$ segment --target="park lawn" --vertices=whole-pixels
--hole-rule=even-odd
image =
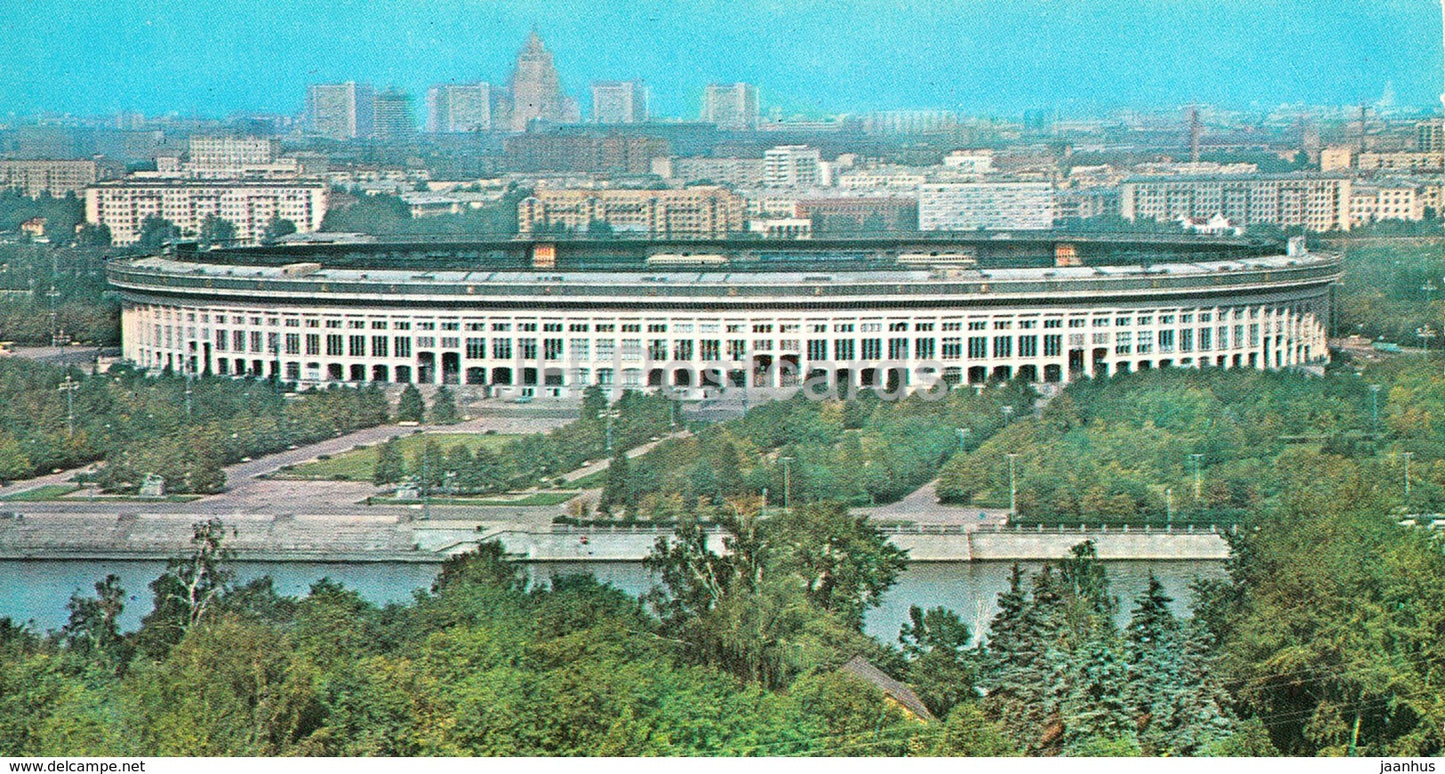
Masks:
[[[368,481],[372,480],[378,453],[379,444],[357,448],[333,456],[329,459],[321,459],[286,467],[272,476],[279,479]],[[507,442],[520,436],[508,434],[454,433],[423,433],[403,436],[398,441],[402,453],[408,459],[418,453],[428,441],[435,441],[444,452],[459,444],[465,445],[471,452],[483,447],[496,451]]]
[[[40,486],[33,489],[16,493],[0,496],[0,500],[11,502],[33,502],[55,500],[63,497],[80,489],[79,485],[64,483],[62,484],[49,484]]]

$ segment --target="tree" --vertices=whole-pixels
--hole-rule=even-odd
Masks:
[[[401,394],[396,413],[397,422],[422,422],[425,414],[425,404],[419,390],[415,385],[409,383]]]
[[[278,216],[273,216],[266,226],[261,239],[263,245],[275,244],[282,237],[296,233],[297,229],[296,224],[291,220],[283,219]]]
[[[455,424],[460,421],[460,416],[451,391],[446,386],[441,386],[434,393],[430,416],[430,423],[444,425]]]
[[[925,611],[915,605],[910,607],[909,622],[903,625],[898,638],[908,662],[908,679],[931,712],[940,717],[947,716],[958,703],[975,698],[975,669],[968,659],[967,648],[970,639],[969,630],[956,613],[943,607],[936,607]]]
[[[861,632],[865,610],[880,604],[882,595],[895,584],[899,573],[907,566],[907,552],[896,547],[864,516],[851,517],[845,505],[835,504],[810,504],[794,508],[767,526],[783,567],[803,580],[806,595],[822,610],[837,613],[854,628]]]
[[[158,250],[164,246],[166,242],[179,238],[180,234],[179,229],[170,221],[158,215],[149,215],[142,222],[140,232],[136,244],[141,248],[147,250]]]
[[[625,450],[619,449],[612,458],[607,469],[605,482],[599,503],[599,510],[610,515],[616,509],[624,511],[628,516],[635,516],[635,498],[631,478],[630,463]]]
[[[112,236],[110,228],[104,224],[83,223],[78,229],[75,236],[75,241],[78,246],[98,248],[110,247],[112,243]]]
[[[394,437],[383,442],[379,448],[372,479],[375,485],[382,486],[398,482],[405,476],[405,460],[400,448],[399,441]]]
[[[200,243],[204,246],[227,246],[236,240],[236,227],[230,221],[215,215],[208,215],[202,222],[198,237]]]
[[[92,598],[82,597],[78,594],[73,595],[68,603],[69,619],[62,631],[67,647],[81,656],[114,659],[117,664],[123,663],[125,655],[125,644],[120,632],[119,618],[124,608],[125,593],[118,576],[111,574],[94,584],[96,596]]]
[[[443,452],[439,444],[429,439],[414,456],[409,469],[410,475],[422,484],[424,492],[437,488],[445,480],[445,460]]]
[[[234,575],[227,565],[233,552],[224,546],[225,527],[217,517],[193,525],[192,553],[169,560],[166,572],[150,584],[154,597],[152,611],[143,618],[140,631],[136,634],[137,646],[150,658],[160,658],[184,637],[185,633],[203,619],[216,601],[229,587]]]

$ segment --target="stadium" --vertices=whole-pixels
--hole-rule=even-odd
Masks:
[[[980,232],[948,237],[683,241],[543,238],[470,242],[300,244],[201,251],[182,244],[160,255],[111,262],[107,276],[123,297],[123,357],[143,368],[191,373],[275,378],[303,385],[364,382],[478,385],[498,397],[570,398],[588,387],[671,390],[680,398],[701,399],[729,388],[846,392],[862,387],[905,393],[1016,377],[1048,384],[1154,368],[1288,368],[1326,361],[1330,285],[1342,276],[1339,256],[1307,250],[1303,240],[1041,233],[1022,236]]]

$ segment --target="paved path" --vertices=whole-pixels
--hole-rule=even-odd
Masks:
[[[611,459],[607,458],[589,464],[561,476],[568,483],[602,471],[609,470]],[[659,438],[658,440],[643,444],[627,451],[625,456],[629,459],[633,459],[646,453],[667,440],[688,437],[692,435],[690,431],[684,430]]]
[[[855,508],[853,512],[868,515],[871,520],[881,522],[912,522],[920,524],[954,524],[974,528],[991,525],[1001,525],[1007,523],[1007,509],[946,505],[938,503],[935,480],[928,483],[896,502],[872,508]]]
[[[563,416],[527,417],[510,412],[505,416],[485,416],[455,425],[422,427],[387,425],[362,429],[345,435],[225,467],[228,491],[187,503],[131,500],[125,501],[90,500],[84,496],[44,502],[0,502],[0,510],[20,511],[29,516],[45,514],[109,514],[117,516],[124,513],[191,514],[201,516],[302,514],[343,516],[361,514],[406,519],[414,517],[421,505],[363,506],[359,502],[379,491],[368,482],[314,481],[284,481],[256,478],[289,465],[307,462],[323,454],[337,455],[360,445],[372,445],[419,431],[427,433],[457,433],[495,431],[500,434],[526,434],[548,431],[569,421]],[[549,521],[561,508],[511,505],[485,506],[431,506],[432,518],[532,520]],[[0,488],[0,496],[23,492],[51,484],[62,484],[91,466],[29,479]]]

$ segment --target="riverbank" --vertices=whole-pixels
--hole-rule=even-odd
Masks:
[[[586,527],[462,519],[421,520],[412,516],[377,515],[233,514],[218,516],[227,531],[227,545],[239,560],[275,562],[401,562],[438,563],[492,539],[500,542],[511,556],[530,562],[639,562],[648,556],[658,540],[671,536],[670,528],[647,525],[602,525]],[[1077,528],[1030,528],[925,524],[883,528],[884,533],[917,562],[1038,561],[1062,558],[1078,543],[1092,539],[1101,558],[1110,560],[1211,561],[1228,558],[1228,545],[1219,529]],[[187,552],[197,515],[180,513],[112,514],[6,512],[0,515],[0,559],[111,560],[161,560]],[[713,550],[722,551],[722,532],[714,530],[708,537]]]

